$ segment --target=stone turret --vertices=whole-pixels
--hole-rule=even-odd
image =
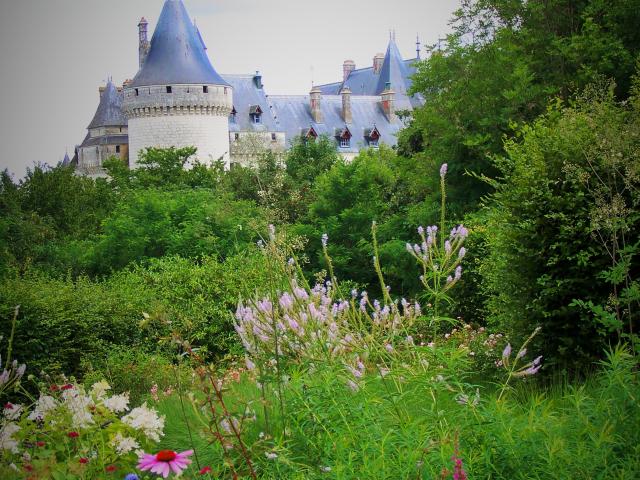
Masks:
[[[202,39],[190,19],[182,0],[166,0],[151,41],[148,55],[134,79],[124,90],[123,110],[128,120],[129,131],[130,167],[135,168],[139,154],[144,148],[151,147],[165,148],[193,146],[197,148],[197,157],[204,162],[213,162],[221,158],[228,166],[229,155],[228,117],[233,107],[233,94],[231,86],[218,74],[209,61]]]

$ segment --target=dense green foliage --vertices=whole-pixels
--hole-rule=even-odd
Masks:
[[[637,360],[640,318],[640,1],[586,0],[575,1],[463,0],[452,21],[454,32],[417,67],[412,90],[426,99],[423,106],[405,113],[397,148],[364,149],[352,162],[341,159],[331,138],[297,139],[284,155],[258,149],[247,153],[248,164],[225,170],[219,161],[210,166],[194,160],[195,148],[146,149],[133,171],[114,158],[106,163],[109,179],[80,178],[68,167],[35,166],[17,183],[5,171],[0,178],[0,335],[11,336],[16,355],[33,375],[65,373],[90,384],[105,377],[119,391],[129,391],[133,400],[152,402],[167,415],[167,436],[160,446],[180,450],[195,446],[198,468],[211,464],[215,478],[251,477],[250,458],[259,478],[451,478],[459,458],[470,478],[634,478],[640,469]],[[4,360],[11,382],[0,385],[0,398],[14,394],[16,366]],[[241,435],[228,425],[242,419]],[[21,305],[13,332],[15,305]]]

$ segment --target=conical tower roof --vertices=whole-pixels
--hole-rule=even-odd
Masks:
[[[395,92],[401,94],[406,94],[407,87],[405,82],[409,75],[407,67],[399,51],[394,39],[392,37],[389,42],[382,67],[380,71],[380,75],[376,89],[376,94],[379,94],[386,89],[386,84],[389,83]]]
[[[166,0],[150,43],[150,50],[142,67],[133,80],[131,87],[159,85],[182,84],[199,84],[228,85],[215,70],[210,62],[198,33],[190,19],[182,0]]]
[[[99,105],[95,114],[91,122],[88,127],[90,129],[107,126],[123,126],[128,125],[122,111],[122,97],[113,83],[109,80],[101,96]]]
[[[63,165],[61,166],[66,166],[70,165],[71,160],[70,159],[70,158],[67,151],[61,163]]]

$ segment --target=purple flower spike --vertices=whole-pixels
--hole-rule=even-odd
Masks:
[[[445,162],[441,167],[440,170],[440,174],[441,178],[444,178],[447,172],[448,166]]]
[[[510,357],[512,350],[512,349],[510,344],[507,344],[503,351],[502,356],[503,359],[507,359]]]
[[[323,247],[327,247],[328,239],[328,235],[325,233],[324,232],[321,239]]]

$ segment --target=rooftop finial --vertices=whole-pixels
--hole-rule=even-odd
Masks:
[[[421,58],[421,43],[419,38],[419,34],[417,34],[416,37],[416,57],[419,61]]]

